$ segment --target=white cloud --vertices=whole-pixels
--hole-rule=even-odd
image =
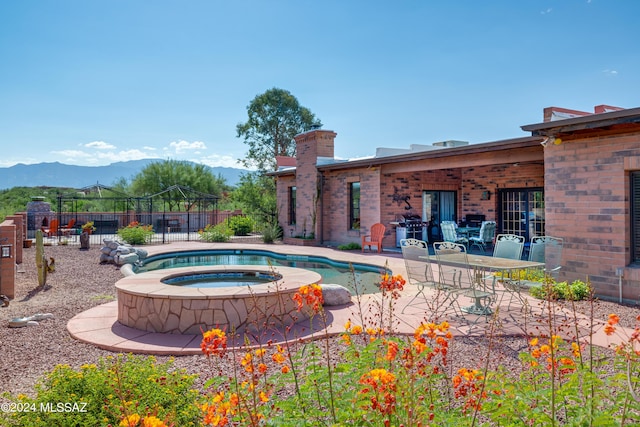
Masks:
[[[542,11],[541,12],[542,15],[551,13],[552,12],[552,8],[547,8],[546,10]]]
[[[169,146],[170,148],[174,149],[176,154],[182,153],[186,151],[192,151],[203,150],[207,148],[204,142],[200,141],[196,141],[190,142],[183,140],[177,142],[175,141],[170,143]]]
[[[88,148],[94,148],[100,150],[111,150],[116,148],[117,147],[113,145],[102,141],[94,141],[83,145]]]
[[[602,71],[604,72],[603,73],[608,75],[615,76],[619,73],[615,70],[611,70],[607,69]]]
[[[108,163],[125,161],[138,160],[157,157],[158,156],[150,155],[143,151],[136,149],[130,150],[123,150],[118,152],[98,153],[97,158],[110,161]]]
[[[212,155],[191,160],[191,161],[204,164],[211,167],[224,167],[241,168],[245,168],[238,163],[237,159],[231,156],[227,155],[219,155],[215,154]]]
[[[92,152],[81,150],[66,150],[52,151],[51,153],[62,158],[59,160],[64,163],[93,166],[104,165],[116,162],[145,159],[150,158],[156,158],[159,156],[137,149],[114,151],[116,150],[106,151],[100,150]]]
[[[78,150],[60,150],[58,151],[52,151],[51,153],[53,154],[62,156],[68,159],[85,159],[87,158],[94,157],[94,155],[90,153],[84,151]]]

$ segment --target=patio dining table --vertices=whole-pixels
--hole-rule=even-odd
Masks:
[[[517,259],[513,259],[464,253],[455,253],[453,254],[445,254],[439,256],[439,262],[446,265],[464,267],[469,268],[473,270],[473,281],[472,285],[478,290],[485,291],[484,279],[488,273],[501,272],[507,272],[515,270],[537,268],[544,267],[545,263]],[[493,312],[488,303],[483,304],[483,299],[486,300],[485,296],[475,298],[474,304],[470,306],[461,309],[468,313],[482,315],[489,315]]]

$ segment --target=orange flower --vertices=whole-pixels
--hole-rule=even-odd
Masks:
[[[610,314],[608,317],[608,322],[610,325],[614,325],[618,324],[620,319],[618,315],[616,314]]]
[[[581,349],[579,344],[575,342],[572,342],[571,346],[572,348],[572,353],[574,357],[579,357],[581,353]]]
[[[396,378],[394,374],[384,369],[373,369],[367,373],[363,374],[359,382],[365,386],[359,393],[363,395],[369,396],[371,404],[367,406],[374,410],[378,411],[383,414],[390,414],[394,412],[396,400],[394,393],[396,389]]]
[[[201,349],[204,354],[208,357],[212,355],[216,355],[222,358],[224,354],[227,347],[227,338],[225,332],[219,329],[212,329],[203,333],[203,338],[201,342]]]
[[[121,420],[119,424],[120,427],[136,427],[138,424],[141,418],[138,414],[133,414],[128,416]]]
[[[399,346],[398,348],[398,343],[394,341],[389,341],[387,344],[387,353],[385,357],[385,359],[389,361],[393,361],[395,358],[398,352]]]
[[[346,346],[347,345],[351,345],[351,338],[349,334],[342,334],[342,339]]]
[[[304,285],[299,288],[298,292],[294,294],[292,298],[297,304],[297,310],[301,311],[305,304],[311,307],[314,312],[318,312],[321,310],[323,302],[322,288],[317,284],[312,284],[310,285]]]

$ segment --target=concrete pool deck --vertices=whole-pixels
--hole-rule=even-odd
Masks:
[[[200,354],[201,334],[177,334],[150,332],[126,326],[118,321],[118,300],[92,308],[79,314],[68,321],[67,328],[73,338],[113,352],[165,355],[181,355]],[[297,323],[285,331],[276,329],[262,331],[259,335],[254,334],[250,337],[251,345],[281,342],[285,340],[313,339],[325,334],[334,335],[342,333],[347,322],[364,326],[373,326],[381,309],[388,310],[387,301],[381,305],[381,294],[367,294],[353,299],[351,304],[339,306],[324,306],[326,325],[321,316],[315,316],[312,322],[304,321]],[[399,274],[406,278],[406,270],[401,254],[394,248],[383,253],[343,251],[330,248],[281,245],[226,243],[177,242],[171,244],[145,247],[150,256],[166,252],[214,249],[225,250],[246,249],[275,252],[282,254],[319,256],[342,262],[370,264],[388,268],[395,274]],[[506,301],[501,300],[492,307],[496,310],[497,323],[471,314],[459,319],[451,313],[439,313],[440,320],[447,320],[451,325],[453,336],[476,335],[485,335],[491,326],[500,325],[492,333],[502,335],[520,335],[530,333],[540,334],[540,324],[532,320],[543,313],[542,302],[526,295],[529,310],[525,312],[520,304],[512,304],[509,310]],[[412,334],[419,323],[433,321],[433,313],[428,309],[430,294],[426,291],[426,296],[418,298],[408,305],[414,299],[417,290],[415,286],[407,284],[399,299],[394,300],[393,331],[400,334]],[[604,321],[592,326],[593,343],[604,347],[617,344],[620,338],[604,334]],[[573,314],[558,306],[553,315],[560,321],[572,318]],[[576,321],[585,335],[590,331],[589,319],[580,315]],[[240,347],[245,344],[240,338],[235,344]]]

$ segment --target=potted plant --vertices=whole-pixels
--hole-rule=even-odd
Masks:
[[[86,232],[89,234],[93,234],[91,233],[97,229],[94,226],[94,222],[92,221],[87,221],[86,223],[82,225],[82,232]]]

